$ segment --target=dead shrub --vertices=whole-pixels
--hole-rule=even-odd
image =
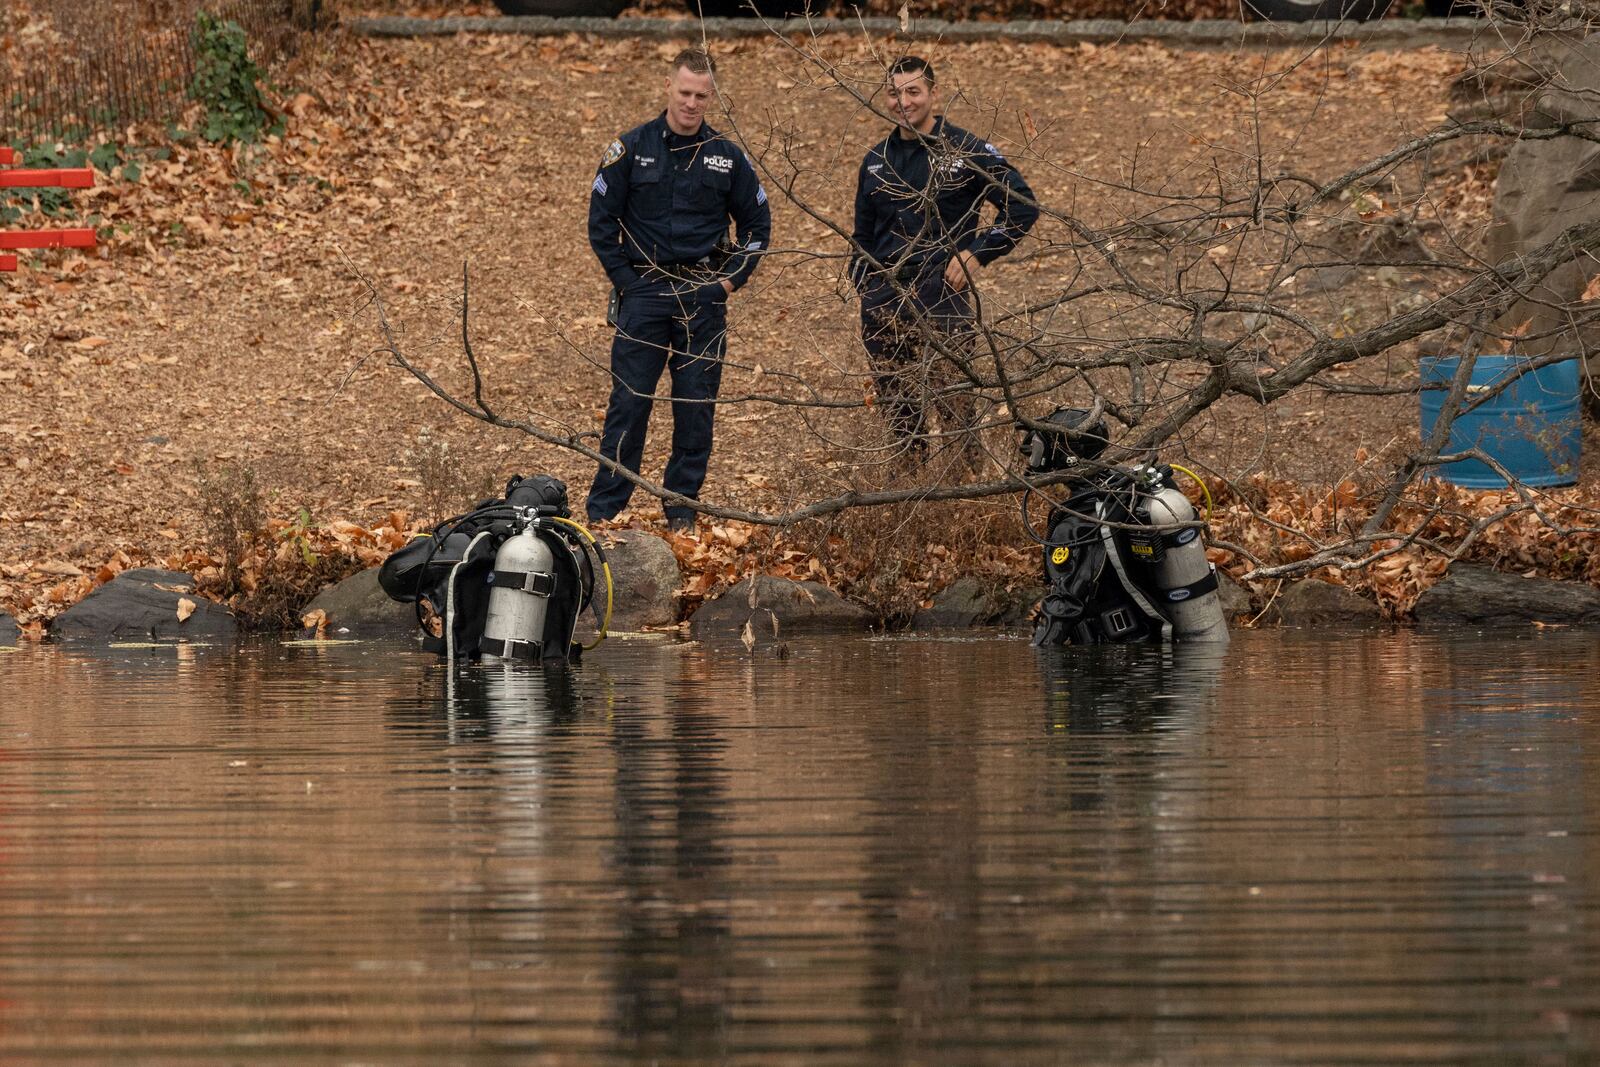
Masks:
[[[436,523],[469,510],[480,501],[498,495],[500,488],[495,471],[472,462],[468,451],[452,447],[450,442],[424,429],[419,433],[406,458],[418,481],[423,505],[431,522]]]
[[[248,466],[229,465],[213,470],[197,459],[193,464],[198,490],[200,519],[206,545],[217,553],[221,585],[230,592],[237,591],[244,562],[254,557],[266,523],[266,514],[263,495],[254,470]]]
[[[298,610],[328,583],[341,579],[366,564],[359,556],[325,534],[303,507],[293,520],[268,520],[265,494],[253,469],[233,464],[214,470],[196,460],[199,516],[209,556],[182,561],[194,571],[199,592],[228,606],[246,630],[292,629],[298,625]]]

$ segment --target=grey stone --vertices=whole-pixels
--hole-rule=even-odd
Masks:
[[[140,568],[124,572],[95,590],[56,619],[51,633],[66,639],[101,640],[160,640],[176,638],[229,638],[237,636],[238,626],[232,614],[220,605],[196,595],[194,579],[188,574],[155,568]],[[179,600],[186,598],[195,604],[194,612],[183,622],[178,619]]]
[[[300,613],[302,617],[318,609],[326,613],[329,634],[345,631],[355,637],[408,636],[420,633],[414,604],[397,602],[388,596],[378,584],[379,567],[372,567],[350,576],[322,590]]]
[[[0,612],[0,645],[10,645],[15,643],[20,631],[14,619],[4,612]]]
[[[624,530],[613,534],[605,548],[614,583],[614,604],[610,629],[619,632],[636,631],[653,626],[671,626],[678,620],[677,591],[682,583],[682,571],[671,548],[665,540],[653,534],[637,530]],[[603,588],[596,594],[603,596]]]
[[[1285,625],[1304,627],[1381,625],[1386,621],[1381,608],[1377,604],[1342,586],[1319,580],[1303,580],[1289,587],[1280,598],[1276,606],[1278,621]]]
[[[1232,620],[1239,616],[1251,614],[1253,610],[1250,592],[1246,587],[1225,572],[1217,570],[1218,594],[1225,617]]]
[[[705,604],[692,617],[691,630],[695,637],[739,636],[749,622],[758,639],[768,641],[806,634],[858,631],[868,629],[875,619],[863,608],[847,601],[825,586],[809,581],[797,582],[769,576],[760,576],[739,582],[716,599]],[[755,607],[751,606],[751,582],[755,587]],[[773,631],[774,616],[777,623],[777,635]]]
[[[1418,626],[1479,626],[1526,625],[1533,622],[1600,623],[1600,591],[1583,582],[1521,577],[1497,572],[1485,566],[1457,563],[1452,565],[1445,579],[1422,594],[1414,608]]]
[[[1043,587],[1008,591],[1001,587],[974,577],[962,577],[934,596],[932,607],[916,612],[911,621],[912,628],[961,628],[1014,625],[1030,616],[1033,607],[1043,595]]]

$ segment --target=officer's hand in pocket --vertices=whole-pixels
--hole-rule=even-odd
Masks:
[[[730,295],[730,290],[724,281],[719,280],[701,285],[695,291],[696,298],[701,301],[716,303],[725,303]]]

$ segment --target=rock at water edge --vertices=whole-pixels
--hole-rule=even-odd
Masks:
[[[95,590],[56,619],[51,633],[65,639],[104,640],[165,640],[177,638],[232,638],[238,635],[238,623],[226,608],[196,595],[194,578],[186,573],[154,568],[138,568],[124,572]]]

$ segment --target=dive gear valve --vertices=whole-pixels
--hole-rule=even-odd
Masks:
[[[483,654],[503,659],[540,659],[549,600],[557,581],[554,552],[539,534],[540,519],[532,514],[533,509],[519,509],[518,513],[526,521],[520,530],[505,540],[495,557],[487,615],[479,648]]]

